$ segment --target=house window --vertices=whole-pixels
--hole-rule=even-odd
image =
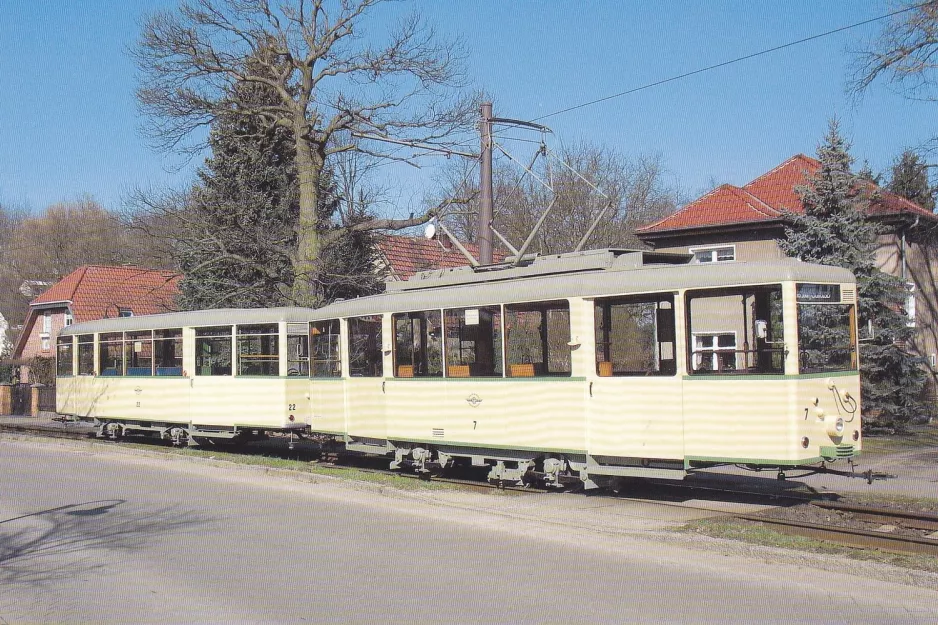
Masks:
[[[66,311],[64,317],[64,326],[68,326],[72,325],[73,321],[73,316],[71,312],[72,311]]]
[[[693,348],[694,357],[693,362],[695,371],[736,371],[736,335],[732,332],[725,333],[703,334],[695,334],[693,338],[694,350]]]
[[[916,327],[916,288],[913,282],[906,283],[907,291],[907,295],[905,305],[905,309],[907,316],[907,327]]]
[[[46,311],[43,316],[42,333],[47,334],[51,333],[52,322],[51,315],[51,311]]]
[[[50,337],[48,336],[42,336],[41,339],[41,350],[46,351],[50,350]]]
[[[736,261],[735,246],[725,246],[701,248],[689,248],[689,253],[693,254],[696,262],[701,263],[726,262],[731,262]]]

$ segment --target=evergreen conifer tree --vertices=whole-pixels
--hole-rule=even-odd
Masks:
[[[904,349],[911,335],[903,309],[907,291],[901,280],[876,269],[874,255],[881,227],[865,218],[864,210],[871,198],[869,186],[850,172],[852,162],[848,145],[841,135],[837,121],[832,119],[827,136],[817,150],[821,168],[797,189],[804,206],[804,214],[788,213],[785,231],[786,238],[777,242],[784,252],[803,261],[844,267],[852,271],[857,278],[858,292],[858,317],[861,339],[860,358],[863,414],[872,418],[864,424],[900,428],[924,412],[920,397],[925,378],[918,359]]]
[[[294,275],[292,257],[296,250],[299,191],[294,154],[295,142],[288,127],[272,127],[257,117],[234,107],[230,114],[215,118],[210,128],[209,144],[212,153],[198,173],[198,180],[183,211],[177,211],[177,261],[185,277],[180,284],[180,306],[184,309],[228,307],[266,307],[292,304]],[[377,292],[383,283],[375,271],[375,248],[373,235],[366,231],[344,235],[322,251],[315,288],[321,303]],[[363,208],[356,215],[339,215],[336,188],[328,169],[320,181],[318,213],[321,232],[328,232],[341,219],[352,221],[371,218]],[[275,100],[268,87],[255,84],[240,85],[239,99],[256,103]]]
[[[929,183],[927,166],[913,150],[906,150],[897,158],[892,167],[890,181],[887,188],[891,191],[914,202],[929,211],[935,211],[935,190]]]

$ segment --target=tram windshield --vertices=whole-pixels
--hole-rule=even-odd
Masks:
[[[799,368],[801,373],[840,371],[849,371],[857,369],[855,306],[851,304],[840,304],[840,285],[797,284],[798,312]]]
[[[780,284],[693,292],[688,295],[688,321],[689,359],[688,370],[693,374],[783,374],[786,348],[783,341],[784,329],[782,310],[782,292]]]

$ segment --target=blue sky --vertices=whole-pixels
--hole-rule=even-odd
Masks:
[[[814,1],[620,1],[558,2],[526,0],[420,1],[413,4],[446,36],[465,40],[472,82],[494,96],[496,116],[530,119],[607,95],[880,15],[893,8],[888,0]],[[585,141],[607,145],[628,156],[661,154],[669,181],[683,187],[692,196],[709,189],[710,181],[743,184],[798,152],[813,154],[831,116],[838,115],[858,161],[868,159],[875,170],[883,170],[906,146],[917,146],[938,131],[935,104],[909,102],[877,83],[858,104],[844,91],[853,57],[848,51],[879,32],[874,24],[544,120],[554,131],[553,145]],[[85,0],[81,2],[6,0],[0,22],[0,203],[39,210],[54,202],[90,195],[110,209],[120,208],[123,196],[135,186],[186,185],[197,162],[183,163],[178,156],[152,152],[138,130],[141,123],[134,100],[135,68],[126,51],[138,36],[140,19],[149,11],[174,2]],[[433,182],[433,163],[423,169],[392,176],[387,180],[402,207],[416,204]]]

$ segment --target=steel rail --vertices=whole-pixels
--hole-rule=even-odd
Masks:
[[[858,529],[787,520],[754,515],[732,515],[736,518],[768,525],[782,533],[818,539],[846,546],[867,549],[877,549],[896,553],[938,556],[938,539],[919,538]]]

